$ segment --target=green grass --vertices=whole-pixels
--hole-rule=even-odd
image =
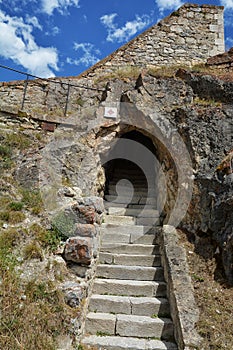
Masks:
[[[23,249],[23,255],[25,260],[37,259],[42,260],[43,260],[43,252],[41,247],[37,241],[36,240],[32,240],[34,241],[30,241],[28,244],[27,243]]]
[[[112,335],[107,332],[97,331],[96,334],[98,336],[110,336]]]
[[[1,287],[0,291],[1,307],[0,338],[0,349],[9,350],[29,350],[33,349],[42,350],[55,350],[58,348],[57,337],[70,333],[69,332],[71,318],[77,317],[77,309],[75,315],[73,310],[65,304],[63,295],[61,291],[57,289],[56,284],[44,276],[43,281],[38,281],[36,278],[24,283],[21,278],[22,262],[18,259],[17,250],[22,237],[19,229],[12,228],[5,230],[0,230],[0,273]]]
[[[10,202],[8,206],[9,208],[10,209],[14,211],[21,211],[23,208],[24,204],[21,202]]]
[[[21,201],[26,208],[32,212],[32,214],[34,214],[36,215],[42,212],[43,208],[43,203],[40,192],[39,190],[33,190],[21,189],[21,193],[22,197]]]
[[[59,230],[54,229],[48,230],[40,225],[36,223],[30,226],[29,230],[29,234],[33,237],[34,237],[34,245],[36,241],[40,246],[41,247],[45,249],[46,248],[51,252],[55,251],[60,243],[60,241],[66,238],[61,234]]]

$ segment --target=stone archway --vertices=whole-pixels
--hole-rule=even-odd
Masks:
[[[106,207],[110,203],[114,203],[118,206],[129,208],[134,208],[136,207],[142,209],[146,206],[157,210],[157,186],[156,149],[151,139],[147,136],[137,130],[131,130],[122,134],[110,152],[110,160],[104,165],[106,181],[105,186],[105,193],[104,197],[106,202]],[[126,143],[124,154],[117,148],[122,148],[121,140],[126,140],[131,141],[128,147],[132,149],[129,151]]]

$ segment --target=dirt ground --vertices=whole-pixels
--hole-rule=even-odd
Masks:
[[[200,311],[200,317],[197,326],[198,333],[203,337],[203,343],[199,350],[212,350],[225,349],[229,350],[233,349],[233,287],[229,286],[224,276],[224,272],[218,263],[218,256],[214,250],[208,238],[202,239],[199,245],[192,243],[192,237],[188,239],[186,234],[179,229],[180,240],[181,244],[185,247],[196,300]]]

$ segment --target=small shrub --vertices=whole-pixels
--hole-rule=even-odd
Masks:
[[[67,214],[64,212],[60,212],[53,218],[52,223],[52,227],[54,232],[57,232],[58,236],[59,234],[61,238],[69,237],[73,235],[75,227],[75,221],[73,216],[72,218],[72,215]]]
[[[38,242],[34,241],[32,241],[25,246],[23,250],[24,259],[27,260],[34,259],[38,259],[43,260],[43,253],[41,248]]]
[[[173,65],[169,65],[171,66],[159,66],[161,67],[155,66],[150,66],[150,68],[148,70],[148,74],[156,78],[169,78],[174,77],[176,73],[179,68],[189,69],[189,67],[183,66]]]
[[[203,106],[208,106],[206,107],[211,106],[219,107],[221,106],[221,102],[213,100],[214,99],[204,99],[197,97],[196,96],[193,102],[196,104]]]
[[[193,274],[192,276],[195,281],[198,282],[204,282],[204,278],[196,274]]]
[[[3,230],[1,231],[0,236],[0,249],[6,249],[8,250],[17,244],[20,238],[20,234],[18,230],[14,228],[8,228],[10,229]]]
[[[4,159],[6,157],[11,157],[12,153],[12,151],[10,147],[11,146],[4,145],[0,145],[0,157]]]
[[[11,228],[0,232],[0,274],[2,277],[9,274],[13,271],[15,266],[17,262],[15,254],[13,254],[13,249],[15,245],[19,242],[20,236],[19,232],[15,229]]]
[[[22,202],[13,202],[9,203],[8,207],[12,210],[15,211],[21,211],[24,205]]]
[[[17,132],[19,133],[10,133],[6,135],[5,143],[10,146],[13,147],[18,148],[16,149],[22,150],[27,149],[30,145],[31,147],[31,142],[30,138],[25,135],[21,132],[22,133]]]
[[[40,192],[39,190],[31,190],[23,189],[22,191],[21,189],[22,197],[22,202],[26,207],[29,210],[34,214],[36,215],[40,213],[43,209],[43,204]]]
[[[80,107],[83,107],[85,102],[84,101],[81,97],[79,97],[76,102]]]
[[[12,224],[16,224],[20,223],[25,220],[26,217],[24,213],[16,211],[10,211],[9,213],[9,217],[8,222]]]
[[[34,237],[40,244],[43,248],[49,248],[50,252],[51,251],[57,250],[56,249],[60,243],[60,242],[63,237],[59,231],[57,230],[47,230],[39,225],[38,224],[34,224],[30,227],[30,231],[31,233]]]
[[[68,187],[72,186],[71,180],[67,177],[63,176],[62,177],[62,184],[63,186]]]
[[[7,221],[8,223],[9,219],[9,215],[10,217],[9,211],[1,211],[0,214],[0,220],[5,221]]]
[[[11,160],[12,154],[12,150],[10,146],[6,145],[0,145],[0,169],[7,169],[11,168],[11,167],[13,163],[12,158]]]

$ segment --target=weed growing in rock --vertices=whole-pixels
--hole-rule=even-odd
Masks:
[[[24,221],[26,217],[24,213],[16,211],[11,211],[10,213],[9,211],[9,215],[8,222],[11,224],[18,224]]]
[[[3,169],[9,169],[12,165],[13,163],[11,158],[12,154],[12,152],[11,148],[7,145],[1,145],[0,143],[0,170]]]
[[[12,133],[6,134],[5,142],[8,147],[12,147],[17,149],[22,150],[29,148],[31,146],[31,142],[30,138],[21,132],[16,132],[18,133]]]
[[[8,204],[9,209],[10,209],[14,211],[21,211],[23,208],[24,204],[21,202],[12,202]]]
[[[38,214],[43,210],[43,204],[40,192],[37,190],[31,190],[23,189],[21,190],[22,198],[22,202],[28,210],[30,210],[32,213],[33,214],[37,215]]]
[[[29,230],[31,234],[35,239],[41,247],[50,249],[48,250],[50,251],[55,251],[60,243],[60,242],[64,237],[56,228],[49,230],[46,229],[39,225],[39,224],[36,223],[32,225],[31,226]]]
[[[23,250],[23,255],[25,260],[37,259],[42,260],[43,258],[43,252],[41,247],[37,241],[35,239],[27,244],[26,245]]]

